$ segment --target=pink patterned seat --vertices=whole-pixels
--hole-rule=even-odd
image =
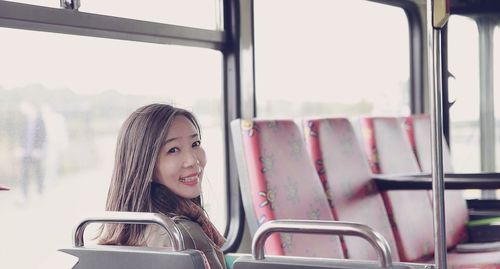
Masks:
[[[231,124],[234,148],[236,155],[241,190],[246,216],[252,235],[259,225],[270,220],[289,219],[334,220],[329,204],[313,165],[308,156],[301,133],[295,123],[289,120],[234,120]],[[295,234],[274,234],[265,243],[266,254],[317,257],[343,258],[344,254],[338,236]]]
[[[369,226],[383,235],[391,247],[393,260],[399,260],[396,244],[382,198],[373,182],[371,172],[349,120],[342,118],[334,119],[312,119],[303,121],[305,135],[309,150],[328,197],[331,201],[332,211],[338,221],[358,222]],[[347,250],[347,254],[350,259],[370,259],[375,260],[377,256],[372,247],[366,241],[353,237],[344,237]]]
[[[412,253],[421,254],[418,260],[426,263],[426,256],[433,253],[433,246],[432,219],[432,202],[427,191],[390,191],[384,193],[384,202],[392,220],[396,227],[394,231],[398,244],[401,259],[406,261],[406,253]],[[366,150],[374,173],[396,174],[401,173],[415,173],[420,171],[418,164],[409,139],[403,127],[403,118],[371,118],[367,117],[360,120]],[[448,268],[500,268],[500,251],[494,251],[479,253],[458,253],[451,251],[448,255]],[[452,224],[447,224],[447,234],[455,234],[446,242],[449,248],[453,247],[461,240],[463,227],[456,223],[461,223],[462,215],[459,210],[458,219],[452,219],[457,215],[451,215],[446,218]],[[446,208],[446,214],[457,214],[457,208],[454,204],[461,205],[462,197],[458,202],[449,198],[458,198],[447,193],[449,204]],[[422,249],[415,237],[420,237],[421,242],[425,244]],[[408,221],[420,223],[414,226],[408,225]],[[405,193],[401,196],[394,196],[394,193]],[[411,250],[410,247],[416,247],[420,251]],[[416,207],[411,207],[411,203],[420,205]],[[406,223],[400,221],[406,216]],[[412,129],[421,128],[414,125]]]
[[[467,236],[466,224],[468,221],[468,211],[466,203],[461,191],[447,190],[445,197],[446,227],[447,247],[451,248],[461,242],[466,240]],[[422,172],[431,173],[431,141],[430,136],[431,132],[430,125],[430,119],[428,115],[415,115],[404,118],[404,122],[408,135],[411,144],[415,154],[419,162]],[[453,171],[449,150],[447,144],[443,142],[443,164],[445,173]]]
[[[402,261],[424,261],[434,254],[434,242],[432,216],[432,209],[427,191],[415,190],[407,191],[387,191],[382,193],[384,201],[398,246],[399,256]],[[386,174],[419,173],[420,169],[401,123],[400,119],[387,117],[368,117],[360,119],[361,131],[367,157],[374,174]]]
[[[451,250],[448,255],[448,260],[451,266],[458,268],[500,268],[500,251],[485,251],[478,253],[455,253],[452,248],[456,246],[467,239],[467,233],[466,224],[468,220],[468,211],[466,203],[461,191],[447,190],[445,199],[446,213],[447,245]],[[410,142],[418,159],[423,172],[431,173],[431,158],[430,119],[429,115],[422,114],[420,115],[413,115],[405,118],[404,122]],[[453,172],[451,157],[447,144],[443,142],[443,164],[445,172]]]

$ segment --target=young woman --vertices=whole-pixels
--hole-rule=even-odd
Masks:
[[[164,104],[151,104],[138,109],[129,116],[122,126],[118,138],[114,168],[106,206],[107,211],[151,212],[162,213],[174,219],[184,236],[185,244],[204,252],[211,268],[225,268],[224,258],[220,248],[225,241],[207,217],[201,205],[201,183],[206,162],[206,156],[201,144],[200,127],[193,114],[185,110]],[[155,225],[106,224],[99,237],[102,244],[159,247],[170,247],[170,241],[165,231]]]

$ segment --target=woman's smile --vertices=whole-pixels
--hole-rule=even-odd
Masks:
[[[183,177],[179,178],[179,181],[184,184],[187,185],[191,186],[195,185],[199,183],[199,177],[200,173],[193,173],[193,174]]]

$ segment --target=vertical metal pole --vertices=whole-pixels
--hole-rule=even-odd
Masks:
[[[494,57],[493,41],[494,29],[496,25],[492,19],[487,18],[477,20],[479,36],[479,53],[480,87],[480,139],[481,169],[482,172],[491,172],[495,171],[495,149],[495,134],[495,118],[494,89],[493,84],[494,75],[493,68],[494,70],[493,55]],[[482,190],[482,199],[496,199],[496,190]]]
[[[428,80],[429,90],[431,97],[431,142],[433,191],[432,189],[433,199],[434,233],[435,243],[435,260],[437,269],[447,269],[446,246],[446,229],[444,199],[444,180],[443,167],[442,144],[442,83],[441,60],[441,30],[433,27],[433,0],[427,0],[427,15],[428,65]]]

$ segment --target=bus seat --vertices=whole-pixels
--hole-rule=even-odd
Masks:
[[[460,253],[448,252],[447,255],[448,268],[459,269],[495,269],[500,269],[500,251],[496,250],[497,251],[492,251],[477,253]]]
[[[429,115],[423,114],[413,115],[403,118],[404,126],[406,130],[410,143],[418,162],[422,172],[431,172],[431,132],[430,119]],[[454,170],[452,165],[450,152],[447,144],[443,138],[443,167],[445,172],[451,172]]]
[[[330,207],[313,165],[308,156],[303,139],[297,126],[292,120],[250,120],[238,119],[231,122],[232,136],[238,170],[243,203],[250,231],[253,236],[259,226],[270,220],[289,219],[334,220]],[[266,242],[265,248],[268,254],[276,255],[339,258],[344,257],[339,237],[335,236],[292,234],[273,234]]]
[[[305,137],[311,157],[331,203],[333,213],[339,221],[347,221],[361,223],[369,226],[383,235],[388,242],[392,250],[393,260],[398,261],[397,248],[383,201],[372,179],[371,171],[349,120],[344,118],[331,118],[327,119],[304,119],[303,124]],[[349,259],[376,259],[377,255],[372,246],[365,241],[355,237],[344,237]]]
[[[417,190],[408,190],[404,191],[383,191],[382,195],[398,246],[400,260],[405,261],[420,261],[426,259],[434,253],[434,242],[432,217],[432,209],[427,191]],[[420,168],[417,162],[403,128],[400,119],[392,117],[362,117],[359,121],[362,140],[364,145],[366,155],[371,167],[372,173],[381,174],[420,173]]]
[[[82,220],[77,226],[74,231],[72,248],[60,249],[60,251],[69,254],[78,258],[78,262],[73,267],[73,269],[158,269],[169,268],[192,269],[210,269],[210,265],[204,253],[201,251],[193,249],[187,249],[182,232],[177,226],[173,220],[164,215],[155,213],[135,212],[114,212],[108,211],[98,216],[88,217]],[[172,248],[157,248],[149,247],[108,245],[84,246],[84,232],[86,227],[92,223],[119,223],[136,224],[159,225],[165,229],[170,236]]]
[[[259,228],[252,243],[252,256],[246,256],[237,259],[234,265],[234,269],[289,269],[293,268],[310,269],[330,268],[355,269],[361,268],[372,269],[386,268],[411,269],[420,269],[429,268],[429,264],[404,263],[392,261],[390,248],[386,240],[381,235],[370,228],[364,225],[348,222],[308,221],[298,221],[289,220],[285,221],[271,221],[266,223]],[[285,232],[289,232],[310,233],[339,234],[356,236],[361,237],[369,242],[373,249],[376,250],[378,257],[378,262],[374,261],[327,259],[281,256],[270,256],[262,254],[262,245],[273,232]]]
[[[447,237],[448,245],[454,246],[462,242],[468,244],[471,242],[491,242],[498,239],[498,236],[482,236],[479,238],[475,238],[475,232],[470,232],[466,229],[466,225],[469,220],[469,214],[466,202],[461,191],[456,191],[446,190],[446,213]],[[423,172],[431,172],[430,161],[431,156],[430,133],[430,117],[424,113],[420,115],[414,115],[410,116],[405,119],[405,124],[408,134],[416,155],[419,160]],[[445,172],[453,174],[453,166],[451,160],[451,156],[447,144],[443,142],[443,163]],[[498,217],[500,212],[497,201],[493,211],[490,207],[486,215],[484,211],[476,216],[474,214],[481,210],[476,208],[474,213],[472,213],[471,217],[484,219],[490,217]],[[498,233],[498,229],[496,225],[490,225],[486,224],[474,229],[489,230],[487,234]],[[498,200],[487,200],[485,202],[495,202]],[[479,243],[474,249],[479,250]],[[483,202],[480,200],[475,200],[476,203]],[[467,174],[473,178],[474,174]],[[464,245],[457,247],[463,249]],[[487,244],[485,248],[490,248]],[[492,229],[497,230],[495,233]]]
[[[467,205],[461,190],[447,190],[445,194],[446,227],[447,247],[453,247],[459,243],[467,240],[467,236],[466,223],[469,221]],[[415,115],[404,118],[404,123],[411,146],[418,161],[422,172],[431,173],[431,138],[430,119],[428,115]],[[442,147],[443,153],[443,166],[444,172],[452,172],[453,168],[449,151],[448,145],[444,142]],[[431,199],[432,202],[432,195],[430,195]]]
[[[78,262],[72,269],[134,269],[138,268],[145,269],[165,269],[167,264],[169,268],[190,269],[209,268],[205,258],[203,252],[191,249],[178,252],[173,252],[168,250],[157,248],[157,249],[141,247],[117,246],[96,246],[92,247],[61,249],[61,251],[70,254],[79,258]]]
[[[271,257],[267,257],[262,260],[256,260],[251,257],[243,257],[235,261],[234,269],[324,269],[328,268],[333,269],[380,269],[385,268],[371,261],[348,260],[328,259],[307,258],[297,257],[283,257],[273,256]],[[401,263],[397,262],[392,265],[391,269],[429,269],[429,264],[407,263]]]
[[[366,149],[372,148],[375,153],[375,159],[378,163],[379,173],[389,174],[414,173],[420,172],[420,167],[413,169],[418,163],[403,125],[403,119],[394,117],[386,117],[382,118],[372,117],[366,117],[361,120],[362,125],[363,135],[367,144],[371,143],[370,147],[366,147]],[[410,229],[415,229],[419,236],[428,238],[425,243],[433,246],[432,213],[432,201],[428,191],[410,191],[406,190],[402,191],[388,191],[385,193],[405,193],[406,199],[412,203],[415,201],[424,201],[427,196],[427,203],[420,203],[420,209],[407,209],[403,211],[398,211],[402,217],[406,215],[407,219],[418,219],[423,222],[425,221],[427,229],[420,226],[413,227],[406,225],[398,225],[396,232],[402,233],[402,231]],[[489,249],[488,252],[478,253],[459,253],[452,250],[448,251],[448,263],[450,268],[477,268],[474,266],[482,266],[485,268],[500,268],[500,251]],[[448,197],[457,198],[449,195],[447,190],[446,194],[448,203],[453,207],[447,206],[445,210],[447,216],[446,220],[453,220],[454,211],[448,208],[453,208],[455,202]],[[408,204],[403,204],[401,200],[397,202],[390,203],[391,201],[387,199],[392,197],[385,196],[384,201],[394,209],[401,210]],[[456,245],[449,244],[457,239],[452,240],[447,240],[447,245],[450,249]],[[394,164],[409,162],[399,167]],[[447,228],[447,233],[456,231],[448,230],[450,226],[448,223]],[[459,226],[458,232],[464,228]],[[451,222],[452,226],[458,223]],[[433,249],[428,252],[433,254]],[[396,213],[393,218],[396,220]],[[390,160],[391,158],[400,160]],[[412,211],[412,215],[407,213]],[[463,201],[462,197],[459,204]],[[425,262],[425,260],[421,259],[419,260]],[[402,214],[406,211],[405,215]]]

